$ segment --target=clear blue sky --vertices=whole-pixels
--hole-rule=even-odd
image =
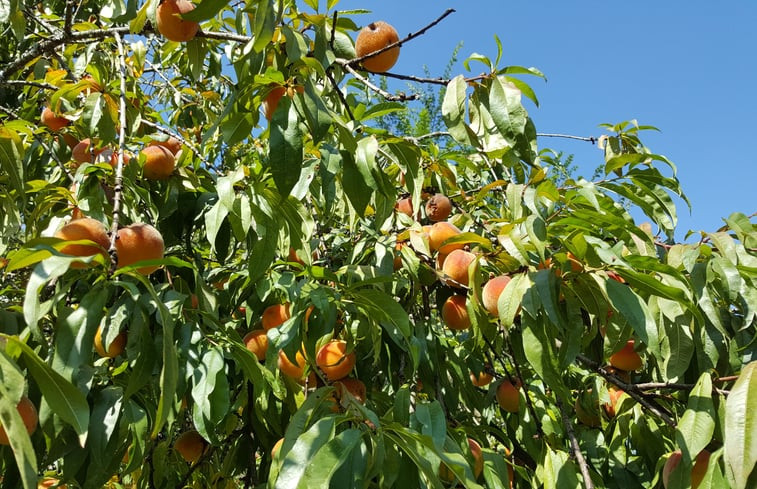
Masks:
[[[504,45],[504,64],[538,67],[548,77],[546,82],[533,78],[529,80],[540,101],[540,107],[527,106],[539,132],[600,136],[599,123],[637,119],[641,124],[658,126],[660,133],[648,132],[643,138],[650,149],[671,159],[678,167],[682,187],[692,203],[691,215],[683,202],[678,202],[679,218],[677,238],[682,239],[688,229],[713,231],[723,224],[722,218],[737,210],[748,215],[757,211],[757,153],[751,144],[757,141],[754,119],[757,106],[757,0],[735,0],[726,2],[641,0],[632,2],[587,1],[571,2],[553,0],[533,1],[483,0],[454,1],[422,0],[343,0],[335,6],[340,10],[364,8],[374,13],[353,17],[360,26],[375,20],[385,20],[396,27],[401,37],[426,25],[450,7],[457,11],[424,35],[404,46],[393,72],[422,75],[425,64],[433,75],[441,75],[457,42],[463,41],[460,60],[476,52],[492,57],[496,55],[495,33]],[[575,154],[581,173],[587,176],[602,162],[602,152],[588,143],[542,138],[539,145]],[[453,73],[466,73],[460,62]],[[472,66],[477,75],[483,65]]]

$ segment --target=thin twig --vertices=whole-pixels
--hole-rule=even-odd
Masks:
[[[416,100],[420,97],[416,94],[409,95],[403,94],[397,95],[393,95],[374,84],[371,81],[364,77],[348,64],[343,66],[345,70],[346,70],[367,87],[382,96],[389,101],[409,101]]]
[[[543,133],[536,133],[537,137],[545,137],[562,138],[578,140],[588,142],[595,144],[599,138],[591,137],[586,137],[563,134]]]
[[[582,453],[577,439],[574,430],[572,422],[565,412],[561,399],[557,398],[556,403],[559,411],[569,439],[572,452],[579,466],[584,482],[584,487],[587,489],[594,489],[593,481],[592,481],[588,465],[585,458]]]
[[[9,86],[21,85],[24,86],[31,86],[48,90],[56,90],[59,88],[51,84],[45,82],[41,82],[21,80],[7,80],[0,82],[0,85]]]
[[[338,85],[331,72],[331,70],[327,69],[325,74],[331,83],[347,113],[351,121],[355,121],[354,116],[344,95]]]
[[[695,386],[694,384],[672,383],[661,383],[650,382],[646,383],[640,383],[634,384],[636,388],[641,391],[654,390],[661,390],[665,389],[674,390],[692,390]],[[727,396],[730,392],[730,391],[717,388],[713,389],[720,395]]]

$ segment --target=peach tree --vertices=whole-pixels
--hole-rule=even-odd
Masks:
[[[32,489],[42,482],[74,488],[255,487],[283,488],[532,487],[754,487],[757,452],[756,318],[757,310],[757,234],[753,217],[734,212],[717,231],[693,232],[676,242],[676,202],[688,204],[671,161],[643,145],[644,126],[633,121],[602,125],[602,135],[583,138],[596,146],[601,175],[590,180],[560,173],[559,149],[548,149],[523,102],[539,102],[529,82],[543,77],[538,69],[507,65],[496,37],[496,57],[470,54],[463,66],[481,75],[432,78],[414,73],[368,73],[354,51],[358,31],[374,20],[364,11],[338,11],[338,0],[228,2],[0,0],[0,421],[8,442],[0,445],[0,487]],[[407,118],[417,93],[390,92],[381,75],[441,91],[432,117],[445,126],[422,134],[386,120]],[[384,49],[412,50],[414,40],[454,13],[450,9],[420,20],[416,31]],[[106,238],[60,233],[64,225],[87,218]],[[20,407],[33,404],[38,425],[25,424]],[[135,224],[153,227],[148,241],[134,236]]]

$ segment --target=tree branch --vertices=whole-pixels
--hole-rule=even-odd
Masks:
[[[545,137],[562,138],[578,140],[588,142],[595,144],[599,138],[591,137],[584,137],[564,134],[542,133],[536,133],[537,137]]]
[[[655,402],[646,398],[643,393],[633,384],[627,383],[618,377],[608,371],[598,363],[583,355],[577,355],[577,360],[583,364],[599,373],[604,378],[621,389],[645,408],[660,418],[668,425],[672,427],[676,427],[676,422],[672,419],[671,415],[667,412]]]
[[[50,90],[56,90],[59,88],[51,84],[45,82],[41,82],[21,80],[7,80],[3,81],[0,81],[0,85],[7,86],[14,86],[18,85],[23,86],[31,86],[43,89]]]
[[[116,241],[118,233],[123,186],[123,172],[125,149],[126,105],[125,93],[126,95],[126,69],[124,55],[123,45],[120,34],[116,33],[114,35],[118,51],[117,56],[118,70],[120,82],[119,111],[119,124],[118,149],[114,190],[114,194],[113,213],[110,234],[109,254],[111,258],[110,271],[111,275],[115,271],[118,259],[116,248]]]
[[[403,94],[397,95],[392,95],[371,82],[371,81],[364,77],[348,64],[347,64],[342,67],[355,77],[359,81],[367,87],[380,95],[389,101],[407,101],[416,100],[419,98],[417,94],[407,95]]]
[[[561,399],[557,398],[556,403],[561,416],[562,421],[569,439],[572,452],[579,466],[584,482],[584,487],[587,489],[594,489],[594,485],[590,474],[589,467],[582,453],[577,439],[574,430],[571,420],[567,415],[564,408]]]

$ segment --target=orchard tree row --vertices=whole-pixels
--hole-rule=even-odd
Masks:
[[[538,69],[507,65],[495,35],[496,56],[470,55],[462,65],[475,74],[435,78],[390,70],[418,36],[436,36],[435,25],[455,18],[453,9],[428,14],[408,36],[362,11],[338,11],[338,0],[162,1],[0,0],[0,462],[0,488],[443,488],[747,488],[756,486],[757,436],[757,233],[754,216],[732,213],[720,229],[688,233],[686,243],[676,243],[677,202],[688,204],[671,161],[646,147],[641,137],[653,127],[630,122],[602,125],[603,136],[582,138],[597,146],[601,175],[591,180],[564,173],[559,149],[546,148],[523,102],[539,102],[528,81],[544,78]],[[423,92],[440,102],[427,104],[422,118],[443,121],[444,128],[408,124]],[[387,79],[413,84],[409,93],[391,93]]]

